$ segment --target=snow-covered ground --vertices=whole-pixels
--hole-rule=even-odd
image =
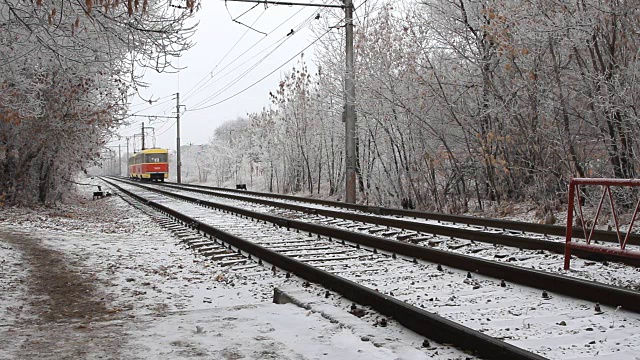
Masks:
[[[116,196],[94,201],[89,200],[92,189],[81,189],[82,197],[56,209],[0,209],[0,359],[76,359],[181,359],[196,358],[219,359],[428,359],[466,359],[468,355],[450,347],[432,343],[425,348],[421,337],[393,324],[385,328],[376,327],[327,304],[317,305],[322,313],[290,305],[272,304],[274,286],[302,291],[301,280],[272,275],[270,271],[232,271],[195,254],[179,244],[179,238],[146,215]],[[306,302],[313,296],[307,291]]]
[[[553,359],[581,359],[597,357],[604,359],[636,359],[636,335],[640,324],[638,314],[601,305],[602,311],[595,309],[594,304],[553,294],[550,302],[541,298],[541,290],[527,288],[522,286],[499,288],[495,279],[473,276],[474,280],[466,280],[466,272],[452,270],[436,271],[435,264],[427,264],[427,269],[418,269],[421,265],[397,271],[394,265],[385,264],[375,271],[370,271],[365,275],[358,273],[357,269],[363,262],[359,256],[351,257],[343,253],[346,273],[340,275],[363,285],[373,288],[477,330]],[[274,243],[278,239],[295,243],[300,241],[288,232],[269,225],[261,225],[242,218],[214,211],[125,184],[126,189],[134,189],[145,197],[188,215],[197,220],[258,243]],[[264,205],[243,204],[253,210],[272,213],[278,211]],[[541,265],[539,258],[522,259],[518,261],[537,268]],[[637,278],[637,269],[629,267],[628,280]],[[598,273],[585,263],[585,274]],[[558,265],[553,266],[553,260],[548,260],[549,270],[557,270]],[[220,201],[227,204],[234,201],[225,199]],[[563,263],[560,258],[556,264]],[[331,271],[340,272],[339,268]],[[501,249],[501,253],[509,250]]]

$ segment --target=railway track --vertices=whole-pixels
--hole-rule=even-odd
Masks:
[[[164,184],[165,187],[235,200],[244,201],[296,211],[307,214],[375,225],[379,228],[366,228],[367,232],[383,232],[387,227],[386,237],[391,236],[399,240],[417,243],[429,240],[423,234],[436,235],[445,238],[453,238],[523,249],[550,251],[561,255],[565,252],[564,237],[549,234],[564,231],[563,227],[469,217],[417,212],[394,209],[377,208],[373,210],[369,207],[318,200],[313,207],[304,206],[295,203],[314,201],[316,200],[302,198],[298,201],[292,201],[290,196],[273,194],[278,200],[265,198],[268,194],[250,193],[248,197],[243,191],[229,193],[230,190],[222,191],[217,189],[187,184]],[[574,256],[594,261],[612,261],[640,267],[640,259],[626,258],[611,254],[598,254],[577,249],[571,252]],[[599,241],[609,243],[618,241],[614,232],[598,231]],[[390,215],[367,215],[366,213],[384,213]],[[631,244],[640,244],[633,235]],[[401,217],[401,213],[411,214],[410,217]],[[452,247],[463,247],[463,244],[452,244]],[[430,216],[436,217],[436,220],[425,220]],[[518,259],[513,257],[506,259],[510,261]],[[336,207],[342,210],[336,210],[329,207]],[[353,208],[357,211],[344,211]]]
[[[350,225],[359,226],[355,221],[344,226],[330,225],[314,225],[312,220],[305,216],[301,221],[290,218],[281,218],[282,212],[275,216],[269,215],[275,212],[270,203],[265,206],[249,206],[244,202],[236,202],[212,203],[216,207],[247,216],[255,216],[256,211],[261,214],[259,218],[281,226],[292,227],[317,234],[345,240],[376,248],[388,249],[406,256],[456,267],[470,271],[496,277],[502,276],[505,280],[536,286],[571,296],[586,296],[595,302],[602,302],[617,306],[623,306],[628,309],[640,308],[636,303],[634,296],[630,297],[628,303],[621,303],[619,298],[608,300],[607,294],[616,291],[616,287],[601,289],[597,286],[583,295],[573,292],[573,287],[564,283],[566,276],[554,277],[546,272],[540,271],[535,274],[529,273],[525,278],[518,271],[529,271],[515,266],[488,261],[477,256],[468,256],[448,251],[443,251],[422,246],[416,246],[403,242],[396,244],[383,238],[368,234],[364,231],[359,231]],[[637,278],[637,268],[618,268],[614,271],[625,271],[619,280],[611,271],[603,272],[599,278],[605,283],[621,283],[625,280]],[[167,192],[153,186],[139,185],[150,190],[176,197],[187,201],[202,202],[213,201],[208,196],[195,198],[190,194],[175,190]],[[589,280],[584,283],[599,284],[590,280],[589,276],[593,277],[599,271],[586,271],[578,272],[574,271],[569,273],[578,279]],[[625,282],[632,291],[638,286],[637,281]],[[528,263],[542,264],[540,258],[534,257]],[[499,248],[497,252],[512,251],[506,248]],[[552,258],[550,264],[547,268],[554,267]],[[530,253],[525,253],[524,257],[532,257]],[[284,215],[291,216],[291,212],[285,212]],[[563,272],[556,267],[556,273]],[[555,264],[562,262],[556,258]],[[588,263],[584,268],[590,268]]]
[[[245,210],[177,194],[171,196],[198,203],[198,207],[160,195],[160,190],[144,186],[145,201],[199,228],[227,245],[199,241],[191,245],[213,256],[225,254],[230,266],[258,266],[255,257],[290,272],[339,292],[345,296],[391,316],[407,327],[434,340],[451,343],[489,358],[536,358],[535,354],[515,348],[494,338],[500,338],[544,356],[558,356],[558,350],[549,348],[553,338],[562,337],[566,340],[559,351],[578,357],[585,352],[592,354],[599,347],[606,347],[607,351],[622,351],[631,345],[622,340],[612,344],[597,337],[606,332],[605,338],[625,338],[620,334],[640,327],[638,315],[602,306],[597,312],[593,301],[594,297],[631,310],[639,298],[636,292],[486,261],[375,237]],[[610,318],[623,317],[624,329],[604,326]],[[508,279],[518,279],[530,285],[539,285],[548,292],[517,285]],[[213,216],[207,207],[217,207],[224,214]],[[582,301],[561,296],[560,292],[570,293]],[[230,234],[234,232],[246,237],[247,241]],[[122,185],[130,190],[139,185]],[[498,276],[491,279],[480,274]],[[585,338],[594,339],[582,345]],[[230,211],[240,216],[230,216]],[[295,230],[303,232],[294,235]]]
[[[603,283],[635,290],[640,289],[640,282],[637,275],[638,268],[613,262],[601,261],[574,260],[572,271],[565,271],[559,266],[563,261],[562,256],[553,253],[562,254],[564,249],[563,239],[556,238],[554,242],[551,238],[543,239],[530,238],[511,234],[504,234],[498,230],[470,228],[462,229],[437,225],[435,229],[444,229],[446,236],[428,233],[434,227],[430,224],[417,223],[407,220],[365,215],[354,213],[323,209],[324,206],[311,209],[304,207],[265,200],[246,199],[240,195],[220,196],[217,191],[198,190],[194,191],[173,184],[170,188],[176,193],[191,196],[196,192],[199,199],[222,202],[228,205],[245,208],[264,213],[276,213],[280,216],[318,224],[364,234],[371,234],[404,242],[408,242],[426,247],[432,247],[487,260],[503,262]],[[406,227],[423,230],[424,232],[406,229]],[[477,238],[484,239],[484,243],[472,240]]]
[[[498,229],[504,232],[510,230],[522,234],[527,233],[548,236],[557,236],[564,239],[566,232],[566,227],[562,226],[516,221],[439,213],[409,210],[343,203],[329,200],[315,199],[296,196],[270,193],[265,193],[192,184],[182,184],[167,182],[163,184],[216,192],[220,197],[224,194],[245,196],[249,195],[258,198],[286,200],[295,203],[301,203],[313,205],[320,205],[335,208],[354,210],[360,212],[386,216],[429,220],[442,225],[460,225],[471,226],[488,229]],[[614,231],[594,230],[593,240],[609,243],[618,243],[617,235]],[[631,234],[628,244],[633,245],[640,245],[640,234]],[[583,229],[575,226],[573,230],[574,237],[584,237]]]

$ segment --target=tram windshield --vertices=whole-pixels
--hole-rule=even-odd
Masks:
[[[161,153],[157,154],[147,154],[145,157],[146,163],[160,163],[167,162],[167,154],[164,154]]]

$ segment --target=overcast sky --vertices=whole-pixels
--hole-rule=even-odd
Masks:
[[[258,5],[237,20],[269,35],[263,35],[231,20],[256,5],[245,3],[228,3],[228,12],[223,1],[204,1],[202,8],[196,16],[199,26],[193,38],[196,45],[185,53],[179,60],[181,72],[172,74],[159,74],[147,69],[144,79],[150,86],[140,92],[146,98],[161,99],[151,106],[138,97],[133,99],[130,114],[146,115],[175,116],[176,101],[174,94],[180,91],[180,101],[186,108],[181,117],[181,144],[202,144],[207,142],[217,126],[226,121],[258,111],[269,104],[268,92],[276,88],[283,74],[289,71],[299,61],[299,56],[248,90],[221,103],[202,110],[195,110],[222,101],[253,84],[275,69],[281,66],[316,39],[311,29],[321,8],[293,6],[271,6]],[[176,150],[176,132],[175,119],[156,118],[149,124],[149,118],[131,117],[132,125],[119,130],[123,140],[114,140],[110,144],[126,144],[125,137],[140,133],[141,123],[155,128],[147,131],[148,135],[146,147],[152,146],[151,135],[155,130],[156,137],[155,146]],[[305,60],[309,63],[313,61],[312,47],[305,51]],[[140,149],[140,139],[136,136],[136,148]],[[293,35],[286,36],[293,29],[297,29]]]

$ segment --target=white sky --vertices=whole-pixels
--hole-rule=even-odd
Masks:
[[[174,94],[180,91],[180,103],[187,106],[181,117],[181,145],[206,143],[213,134],[214,129],[226,121],[258,111],[269,104],[269,91],[276,89],[280,78],[299,62],[299,56],[248,90],[220,104],[198,111],[194,109],[221,101],[246,88],[286,62],[316,39],[310,27],[318,22],[313,17],[327,8],[271,5],[265,10],[265,5],[259,5],[237,20],[269,35],[265,36],[231,20],[256,4],[228,2],[228,12],[223,1],[210,1],[205,1],[196,18],[200,23],[193,40],[196,44],[179,59],[180,67],[185,68],[177,74],[160,74],[147,70],[144,79],[150,86],[140,91],[144,98],[161,99],[152,106],[137,97],[131,100],[130,114],[175,116],[176,103]],[[154,128],[156,136],[156,146],[172,149],[176,148],[176,132],[175,119],[157,118],[150,126],[148,117],[131,117],[131,125],[120,129],[121,140],[114,139],[109,145],[126,144],[125,137],[140,133],[141,122]],[[312,65],[313,56],[312,47],[304,52],[306,64]],[[146,147],[152,146],[151,138],[152,130],[148,130]],[[206,79],[210,80],[197,92],[198,83]],[[314,0],[308,2],[331,3],[335,1]],[[292,29],[299,29],[293,36],[286,36]],[[136,148],[140,148],[140,138],[136,137]],[[249,69],[244,77],[236,79]],[[197,104],[213,95],[210,100]],[[309,25],[300,28],[301,23]],[[282,45],[277,47],[284,38]]]

